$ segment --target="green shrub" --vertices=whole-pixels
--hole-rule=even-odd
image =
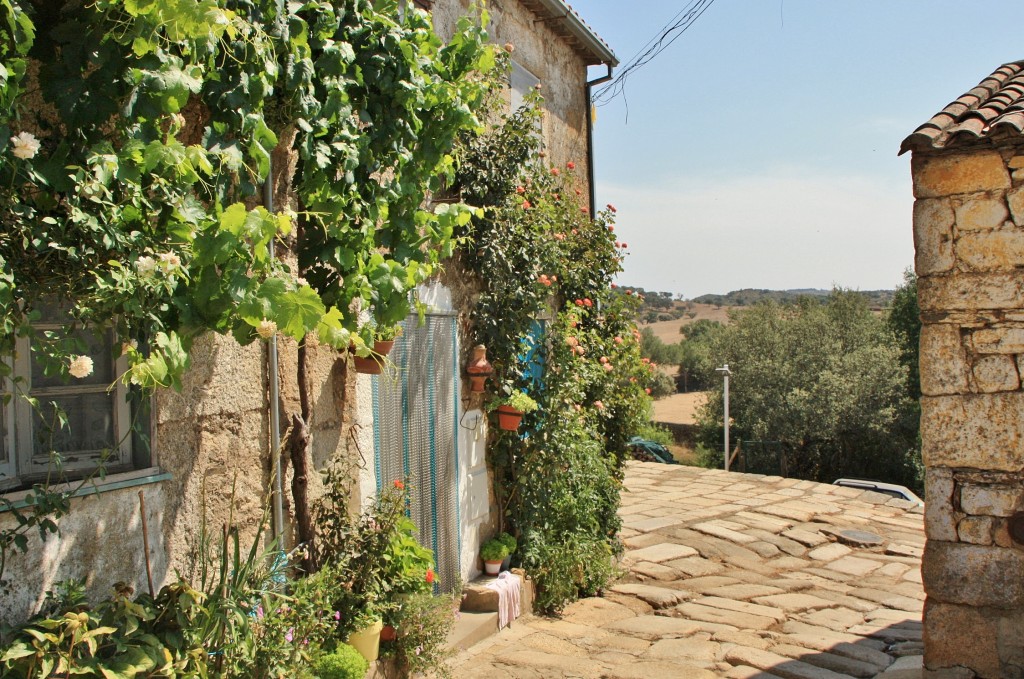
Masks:
[[[355,648],[347,644],[340,644],[333,652],[320,656],[314,663],[314,673],[318,679],[362,679],[368,671],[369,663]]]
[[[503,544],[504,544],[508,551],[508,555],[514,553],[518,545],[516,538],[507,532],[502,532],[496,539]]]
[[[481,558],[485,561],[502,561],[510,552],[506,544],[499,539],[495,538],[487,541],[482,546],[480,552]]]

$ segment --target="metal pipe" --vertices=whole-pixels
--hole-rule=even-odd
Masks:
[[[281,452],[279,373],[277,337],[276,332],[268,341],[268,360],[272,470],[272,537],[278,541],[277,548],[285,551],[283,495]],[[263,185],[263,203],[268,212],[273,212],[273,198],[272,159],[268,159],[268,175]],[[268,252],[271,259],[275,257],[274,238],[268,243]]]
[[[724,469],[727,473],[730,469],[730,426],[729,403],[729,379],[731,372],[727,363],[721,368],[715,370],[723,374],[724,384],[723,398],[724,422]]]
[[[586,112],[587,158],[587,170],[589,193],[589,208],[591,217],[596,216],[596,194],[594,160],[592,87],[612,80],[613,63],[606,63],[607,71],[605,76],[587,82],[585,86]]]

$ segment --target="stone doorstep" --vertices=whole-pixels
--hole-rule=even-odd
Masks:
[[[460,608],[462,612],[480,613],[487,612],[498,612],[499,596],[497,591],[486,586],[495,581],[497,577],[485,575],[481,575],[463,587],[463,596]],[[535,597],[534,582],[526,576],[522,569],[513,569],[512,572],[521,577],[520,602],[520,609],[523,614],[532,613]]]

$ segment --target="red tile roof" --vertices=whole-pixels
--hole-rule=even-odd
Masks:
[[[1024,60],[1005,64],[1000,67],[977,86],[950,104],[917,129],[902,142],[900,154],[910,150],[940,149],[966,145],[999,137],[1024,135]]]

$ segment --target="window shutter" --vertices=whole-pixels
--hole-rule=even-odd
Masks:
[[[537,85],[541,82],[539,78],[517,62],[512,61],[511,80],[511,110],[515,111],[522,107],[524,103],[526,94]]]

